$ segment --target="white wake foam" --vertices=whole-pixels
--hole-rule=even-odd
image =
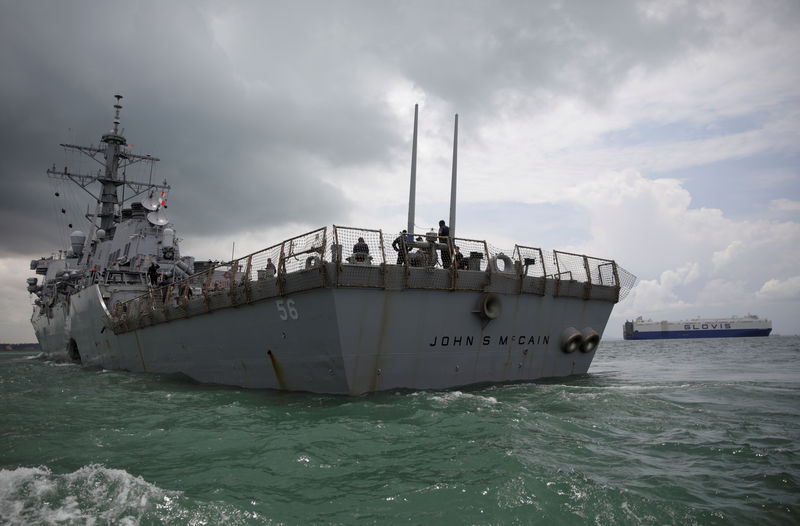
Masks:
[[[68,474],[55,474],[47,467],[21,467],[12,470],[0,469],[0,524],[14,526],[37,524],[79,524],[83,525],[110,524],[129,526],[144,524],[221,524],[232,525],[271,524],[271,519],[251,510],[241,509],[229,503],[196,501],[188,498],[180,491],[165,490],[123,470],[107,468],[98,464],[90,464]]]
[[[128,525],[138,524],[143,515],[168,507],[178,492],[168,492],[122,470],[106,468],[93,463],[69,474],[53,474],[48,467],[22,467],[12,470],[0,469],[0,516],[5,524],[17,525],[28,524],[105,524],[109,523]]]

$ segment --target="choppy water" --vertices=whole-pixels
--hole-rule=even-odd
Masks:
[[[540,524],[799,524],[800,515],[800,337],[640,342],[603,341],[589,375],[559,381],[446,392],[390,393],[353,398],[240,390],[201,385],[173,377],[91,370],[46,362],[18,352],[0,353],[0,522],[7,524]]]

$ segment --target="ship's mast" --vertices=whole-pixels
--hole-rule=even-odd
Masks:
[[[456,204],[457,182],[457,154],[458,132],[458,114],[455,114],[454,133],[452,166],[451,187],[450,204],[449,227],[449,232],[451,237],[455,237],[456,217]]]
[[[123,183],[116,177],[119,166],[121,146],[127,144],[125,137],[120,134],[118,129],[120,122],[119,114],[122,107],[119,102],[123,97],[118,94],[114,96],[117,100],[115,107],[114,127],[111,132],[103,135],[101,141],[106,144],[105,153],[105,177],[98,179],[102,184],[101,207],[99,215],[101,221],[100,228],[108,231],[114,226],[114,216],[118,202],[117,187]]]
[[[416,177],[417,143],[418,117],[418,104],[415,104],[412,146],[412,155],[411,166],[410,185],[407,232],[410,234],[414,233],[415,207]]]
[[[149,155],[143,156],[127,152],[125,148],[127,144],[126,138],[119,131],[121,103],[122,95],[116,94],[115,113],[112,130],[102,136],[101,142],[105,143],[105,147],[83,146],[61,143],[62,147],[79,151],[105,167],[101,174],[95,175],[78,174],[70,173],[66,167],[61,171],[57,171],[54,166],[46,172],[52,177],[68,179],[74,182],[95,199],[98,204],[98,211],[97,215],[100,219],[99,228],[108,231],[113,228],[116,220],[118,206],[122,205],[118,193],[118,187],[124,185],[132,190],[133,194],[124,200],[129,200],[150,190],[167,190],[171,188],[166,184],[141,183],[124,179],[119,176],[119,171],[135,163],[142,161],[153,163],[160,160]],[[103,185],[99,197],[86,188],[93,182],[99,182]],[[101,153],[105,159],[98,159]]]

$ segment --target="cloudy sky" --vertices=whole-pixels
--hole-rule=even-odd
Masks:
[[[205,259],[242,255],[320,226],[335,224],[379,228],[394,233],[406,225],[413,107],[420,104],[417,230],[426,230],[448,215],[454,113],[459,115],[458,236],[486,239],[496,247],[537,246],[613,259],[640,278],[630,296],[616,307],[605,336],[621,337],[623,321],[639,315],[659,319],[757,314],[773,319],[775,334],[800,334],[800,4],[796,0],[720,1],[321,1],[273,2],[0,0],[0,200],[0,341],[34,341],[26,283],[30,260],[66,247],[70,224],[81,225],[85,203],[80,190],[49,179],[44,171],[54,164],[89,173],[97,166],[59,148],[58,143],[95,144],[111,126],[115,93],[123,94],[122,127],[135,152],[160,157],[152,178],[170,182],[169,215],[183,241],[183,252]]]

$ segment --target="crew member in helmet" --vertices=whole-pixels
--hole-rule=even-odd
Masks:
[[[397,252],[397,265],[405,264],[406,259],[406,255],[410,248],[404,242],[404,240],[407,236],[407,231],[404,229],[397,238],[395,238],[392,244],[392,248]]]
[[[357,243],[353,247],[353,253],[355,261],[366,261],[369,253],[369,248],[365,241],[363,237],[359,237]]]

